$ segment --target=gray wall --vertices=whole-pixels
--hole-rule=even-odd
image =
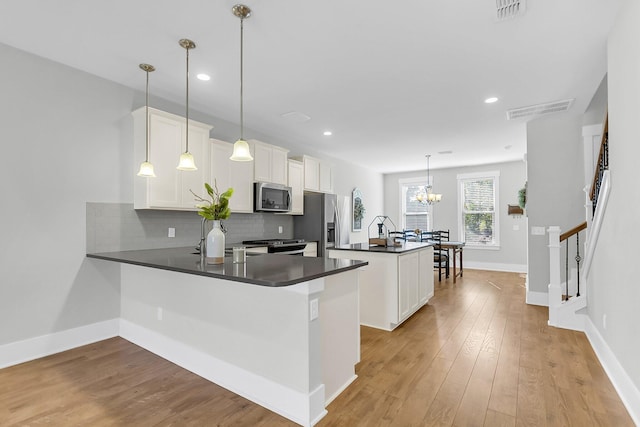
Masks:
[[[595,93],[583,116],[583,125],[603,124],[607,111],[607,101],[608,97],[607,86],[607,76],[605,75]]]
[[[567,112],[531,121],[527,126],[527,155],[528,169],[527,212],[529,229],[536,227],[558,226],[565,231],[585,221],[583,182],[582,129],[582,115],[572,115]],[[549,271],[548,235],[530,235],[528,239],[528,292],[548,293]]]
[[[464,260],[465,266],[477,268],[526,272],[526,220],[525,216],[515,217],[507,215],[507,204],[518,205],[518,190],[523,187],[526,180],[525,161],[518,161],[469,167],[438,169],[429,171],[433,181],[434,191],[443,195],[442,201],[433,207],[434,229],[450,229],[452,239],[459,238],[458,219],[458,196],[457,175],[460,174],[489,171],[500,171],[499,193],[500,249],[496,250],[466,248],[464,252]],[[389,216],[397,226],[401,226],[401,213],[399,180],[409,178],[423,178],[426,182],[426,168],[425,170],[404,173],[388,174],[384,177],[385,208],[384,213]]]
[[[120,271],[118,264],[85,258],[87,243],[98,245],[94,237],[87,236],[87,215],[97,214],[87,204],[101,204],[119,212],[120,218],[130,218],[136,214],[121,206],[133,203],[133,180],[137,178],[134,173],[131,111],[144,105],[144,94],[97,77],[0,44],[0,90],[4,102],[0,103],[0,138],[3,143],[3,166],[0,170],[0,189],[4,202],[0,217],[5,228],[0,251],[0,324],[12,326],[0,328],[0,345],[119,317]],[[327,159],[335,164],[336,191],[347,194],[356,186],[363,187],[370,213],[382,208],[382,174],[355,167],[342,160]],[[133,229],[145,228],[154,244],[162,244],[165,226],[176,223],[176,232],[191,220],[171,214],[158,213],[136,217]],[[238,126],[193,110],[190,118],[215,126],[210,136],[229,141],[237,139]],[[183,114],[184,107],[152,96],[151,106],[177,114]],[[245,136],[288,147],[292,144],[246,129]],[[130,245],[134,237],[105,244]],[[278,224],[266,221],[265,228]]]
[[[638,119],[640,115],[640,50],[637,45],[640,38],[640,1],[624,1],[610,36],[608,45],[609,65],[608,71],[610,166],[612,187],[590,274],[587,283],[588,312],[591,320],[637,388],[640,389],[640,313],[638,306],[640,299],[638,252],[636,242],[640,241],[640,230],[637,226],[640,212],[640,201],[638,189],[638,160],[640,156],[640,145],[638,141]],[[606,329],[603,320],[603,315],[607,316]]]

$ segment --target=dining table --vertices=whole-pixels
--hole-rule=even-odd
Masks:
[[[453,283],[456,283],[456,279],[458,276],[463,277],[463,250],[466,242],[458,241],[440,241],[439,243],[441,250],[446,250],[450,260],[452,260],[453,278]],[[457,270],[457,265],[456,260],[459,255],[459,270]]]

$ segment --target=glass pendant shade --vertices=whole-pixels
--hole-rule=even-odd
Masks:
[[[193,171],[197,170],[197,168],[194,161],[194,158],[192,154],[188,152],[185,152],[180,155],[179,164],[177,167],[178,170],[189,171]]]
[[[141,163],[139,171],[136,176],[147,177],[156,177],[153,166],[150,162],[146,161],[145,161]]]
[[[252,161],[253,159],[250,152],[250,148],[247,142],[242,139],[238,139],[234,144],[233,153],[229,160],[236,161]]]

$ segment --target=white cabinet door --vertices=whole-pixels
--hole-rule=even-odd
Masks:
[[[230,187],[234,189],[234,193],[229,201],[229,207],[233,213],[249,213],[253,212],[253,166],[252,162],[236,162],[229,159],[233,151],[233,144],[227,142],[214,139],[210,139],[211,147],[211,182],[212,186],[215,179],[220,191],[225,191]]]
[[[176,168],[178,159],[181,153],[182,132],[183,124],[171,119],[150,112],[149,122],[150,136],[150,160],[154,167],[156,178],[146,178],[147,186],[146,208],[180,208],[182,198],[181,175]]]
[[[330,165],[325,162],[321,162],[319,169],[319,191],[327,193],[333,193],[333,182],[332,169]]]
[[[420,267],[419,279],[418,298],[420,306],[424,305],[430,298],[434,296],[434,285],[433,262],[434,257],[433,252],[433,248],[429,248],[425,250],[419,251],[419,269]]]
[[[272,165],[271,172],[271,182],[284,185],[287,185],[288,181],[288,151],[280,147],[272,146],[271,165]]]
[[[209,181],[210,168],[209,161],[209,130],[195,125],[190,124],[189,129],[189,152],[194,156],[194,161],[198,169],[195,171],[178,171],[180,175],[181,189],[182,198],[181,203],[181,208],[192,210],[198,210],[195,206],[197,202],[190,190],[197,194],[200,194],[205,191],[204,183]],[[183,145],[182,152],[186,149]]]
[[[292,208],[290,214],[295,215],[300,215],[304,214],[304,170],[303,163],[295,160],[288,160],[288,186],[292,188]]]
[[[149,160],[154,166],[156,177],[152,178],[135,177],[134,192],[134,209],[143,209],[196,210],[193,196],[189,190],[200,191],[209,175],[209,148],[208,144],[209,132],[212,127],[195,121],[190,121],[189,132],[189,150],[193,155],[198,171],[180,171],[176,169],[179,157],[186,147],[186,121],[182,117],[151,108],[149,108],[149,137],[150,141]],[[134,126],[134,156],[136,168],[145,158],[146,134],[146,112],[144,107],[133,112]]]
[[[399,303],[399,315],[398,324],[404,320],[418,308],[419,300],[418,296],[419,270],[419,256],[417,252],[412,252],[398,257],[398,281]]]
[[[254,148],[254,180],[261,182],[271,182],[272,158],[272,150],[270,146],[256,141],[252,141]]]
[[[304,249],[303,256],[310,257],[317,257],[317,242],[308,242]]]
[[[313,191],[319,192],[320,188],[320,180],[319,176],[320,172],[320,160],[307,156],[303,156],[304,172],[304,190]]]
[[[287,160],[288,150],[256,140],[249,140],[251,146],[252,144],[254,151],[254,170],[253,172],[255,181],[264,182],[275,183],[283,185],[287,185],[287,177],[288,173]]]

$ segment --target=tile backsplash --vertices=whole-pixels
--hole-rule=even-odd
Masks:
[[[199,242],[200,236],[201,218],[196,212],[156,210],[134,210],[132,203],[102,203],[86,202],[86,252],[92,253],[129,250],[173,247],[196,246]],[[229,219],[222,221],[226,231],[226,243],[237,243],[244,240],[268,238],[293,238],[293,216],[264,213],[245,214],[237,213],[231,215]],[[175,237],[168,238],[168,228],[175,228]],[[212,225],[207,221],[207,233]],[[280,225],[283,229],[283,233],[277,233]]]

